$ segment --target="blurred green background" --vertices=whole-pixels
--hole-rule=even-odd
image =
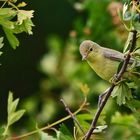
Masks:
[[[20,128],[21,132],[32,130],[37,122],[39,126],[43,126],[67,115],[67,113],[64,109],[64,107],[60,102],[60,98],[64,98],[67,103],[72,110],[77,109],[82,102],[84,97],[80,87],[85,84],[89,87],[88,100],[90,103],[92,109],[96,109],[99,94],[103,92],[109,86],[108,82],[104,81],[97,76],[85,62],[81,61],[81,57],[79,53],[79,44],[86,39],[90,39],[98,43],[103,46],[121,51],[123,50],[124,43],[127,36],[127,33],[119,19],[116,10],[123,7],[120,1],[104,0],[48,0],[36,1],[32,0],[30,1],[24,1],[28,3],[27,8],[35,10],[33,21],[35,25],[32,36],[28,36],[25,34],[19,35],[20,45],[16,50],[13,50],[6,41],[5,45],[3,49],[4,54],[0,57],[0,61],[2,65],[0,68],[0,108],[1,112],[0,119],[1,123],[6,122],[6,108],[8,92],[10,90],[14,92],[14,97],[20,97],[20,108],[26,109],[27,111],[23,118],[13,126],[13,130]],[[124,107],[118,107],[112,99],[106,108],[107,112],[106,121],[110,122],[112,116],[117,111],[121,110],[125,111]],[[118,131],[120,129],[114,128],[114,133],[116,130],[121,136],[123,133]],[[117,137],[112,134],[109,138]],[[67,125],[70,125],[69,121]]]

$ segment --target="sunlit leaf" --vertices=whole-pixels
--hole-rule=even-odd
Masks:
[[[25,7],[27,4],[24,2],[22,2],[17,5],[18,9],[20,7]]]
[[[95,130],[94,129],[94,133],[101,133],[106,129],[107,129],[108,126],[107,125],[103,125],[101,126],[97,126]]]
[[[17,11],[11,8],[0,8],[0,16],[2,20],[2,18],[5,19],[12,19],[15,15],[16,17]]]
[[[6,19],[0,18],[0,23],[2,26],[7,28],[8,29],[14,29],[14,22],[11,21]]]
[[[44,132],[39,130],[39,140],[59,140],[57,139],[52,136],[51,136]]]
[[[9,126],[16,122],[17,121],[22,117],[25,112],[25,110],[20,110],[18,111],[17,111],[13,113],[8,116],[8,124]]]
[[[24,21],[28,19],[31,19],[33,16],[33,12],[35,11],[31,10],[29,11],[23,10],[19,10],[17,15],[18,19],[18,23],[20,26],[23,22]]]
[[[17,99],[10,104],[8,104],[8,115],[9,115],[14,112],[15,112],[16,109],[19,101],[19,99]]]
[[[10,44],[13,49],[17,49],[15,48],[19,46],[19,40],[17,38],[10,29],[6,28],[3,27],[5,33],[8,40]]]

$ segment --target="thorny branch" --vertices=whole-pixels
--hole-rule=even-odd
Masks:
[[[115,86],[116,86],[114,82],[113,82],[111,86],[107,91],[105,97],[102,101],[100,106],[99,106],[95,115],[91,124],[91,126],[89,130],[85,136],[85,139],[83,140],[89,140],[89,139],[91,136],[93,132],[96,127],[97,122],[101,113],[109,98]],[[126,70],[127,68],[127,66],[131,57],[131,53],[132,53],[136,45],[136,39],[137,31],[135,30],[131,31],[133,32],[132,43],[131,47],[129,49],[128,54],[127,54],[122,66],[122,67],[119,72],[120,73],[116,74],[116,78],[115,82],[119,82],[121,79],[121,78]]]

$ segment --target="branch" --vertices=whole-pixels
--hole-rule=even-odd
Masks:
[[[64,104],[65,108],[65,109],[69,114],[71,117],[75,122],[78,126],[84,135],[86,134],[84,130],[77,119],[74,115],[70,110],[66,103],[65,103],[64,99],[59,100]]]
[[[122,66],[122,67],[118,74],[116,74],[116,77],[115,82],[114,81],[111,86],[106,93],[105,97],[101,103],[101,104],[98,108],[93,120],[91,124],[91,126],[89,130],[85,136],[85,140],[89,140],[89,139],[91,136],[93,132],[96,127],[97,122],[101,113],[109,98],[113,90],[116,85],[115,83],[116,82],[119,82],[121,79],[123,75],[126,70],[129,63],[130,57],[131,59],[131,54],[133,51],[136,45],[136,39],[137,31],[135,30],[131,31],[133,32],[132,44],[130,48],[129,49],[128,54],[127,54]]]

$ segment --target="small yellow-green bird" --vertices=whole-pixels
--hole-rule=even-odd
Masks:
[[[110,81],[113,76],[117,73],[118,69],[120,63],[124,61],[125,57],[124,54],[118,51],[111,49],[102,47],[96,43],[92,41],[88,40],[84,40],[80,45],[80,47],[79,49],[82,56],[82,60],[87,60],[88,63],[91,67],[97,74],[98,75],[103,79]],[[132,59],[130,59],[129,63],[131,64],[135,61]],[[127,72],[127,77],[132,76],[130,75],[132,74]]]

